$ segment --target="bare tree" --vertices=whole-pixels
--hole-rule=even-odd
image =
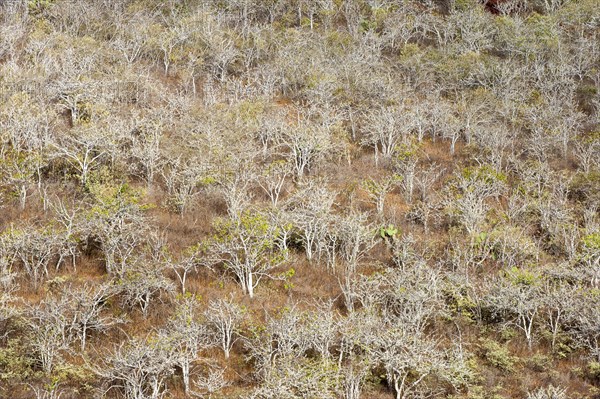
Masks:
[[[416,334],[423,334],[425,329],[435,318],[445,312],[445,305],[442,299],[441,278],[439,271],[429,268],[422,260],[409,264],[400,265],[399,269],[386,269],[370,278],[363,276],[357,281],[357,297],[364,308],[377,309],[384,318],[394,325],[400,325],[407,329],[409,328]]]
[[[265,216],[258,213],[245,212],[236,220],[231,219],[218,221],[216,225],[217,235],[210,245],[210,252],[223,263],[226,269],[235,275],[244,292],[252,298],[254,294],[254,289],[263,277],[275,278],[271,271],[284,261],[283,252],[276,246],[276,239],[278,235],[278,230]]]
[[[242,161],[238,155],[238,160],[239,164],[235,166],[235,169],[224,173],[217,180],[217,186],[223,197],[227,206],[227,211],[230,218],[236,220],[240,218],[242,213],[249,207],[253,196],[250,190],[251,185],[256,179],[256,174],[250,159]]]
[[[10,320],[19,315],[21,312],[15,304],[17,298],[14,294],[18,287],[15,281],[15,274],[10,272],[10,270],[4,262],[5,262],[4,258],[0,254],[0,286],[3,290],[0,294],[0,338],[4,339],[10,333],[9,324]]]
[[[530,271],[513,268],[506,276],[494,282],[488,289],[488,293],[486,299],[492,310],[500,314],[502,318],[515,325],[522,330],[526,338],[529,350],[532,349],[534,334],[533,328],[540,312],[542,311],[543,289],[539,276]]]
[[[203,313],[211,329],[211,334],[220,345],[224,352],[225,358],[229,359],[231,348],[238,338],[240,325],[244,317],[245,309],[241,306],[235,303],[233,299],[225,300],[222,299],[209,302],[207,310]]]
[[[309,262],[313,260],[315,256],[320,257],[323,251],[331,217],[331,209],[334,203],[335,197],[335,193],[329,190],[326,186],[324,181],[318,180],[309,180],[300,186],[299,190],[289,199],[288,206],[291,210],[292,222],[294,226],[298,229],[301,243],[303,244],[306,255]]]
[[[146,15],[139,13],[129,17],[126,25],[117,26],[117,33],[111,44],[122,56],[128,65],[132,65],[143,56],[145,51],[147,51],[147,45],[151,38],[151,15]]]
[[[169,268],[174,271],[181,286],[182,294],[186,294],[186,285],[187,279],[190,273],[197,272],[199,266],[211,264],[208,259],[202,259],[202,249],[200,245],[195,245],[184,250],[183,254],[183,258],[178,261],[169,260],[167,263]]]
[[[258,183],[260,186],[268,196],[273,207],[276,207],[279,201],[280,196],[284,191],[286,180],[290,175],[292,171],[289,163],[285,161],[272,161],[266,168],[262,174],[257,177]]]
[[[104,356],[99,363],[91,365],[92,371],[102,379],[108,387],[102,394],[114,389],[119,390],[128,398],[137,399],[161,399],[166,391],[165,386],[165,380],[174,373],[174,362],[172,353],[168,347],[155,337],[150,335],[144,338],[132,338],[117,346],[108,356]]]
[[[82,241],[89,243],[100,243],[107,273],[114,276],[121,276],[129,269],[129,265],[141,251],[143,245],[146,241],[149,229],[147,221],[143,213],[137,192],[127,185],[99,186],[90,186],[90,190],[94,196],[95,204],[85,216],[81,229]]]
[[[194,393],[200,391],[200,395],[206,396],[207,394],[210,399],[212,394],[222,389],[230,384],[224,376],[226,369],[215,366],[214,367],[210,367],[206,376],[200,376],[195,379],[195,385],[196,389]]]
[[[383,214],[386,196],[402,181],[402,176],[393,174],[377,180],[370,178],[362,182],[362,187],[367,193],[370,199],[375,203],[377,214],[381,217]]]
[[[64,157],[78,172],[81,185],[86,187],[90,174],[93,169],[107,153],[107,145],[110,141],[109,135],[92,128],[84,128],[75,136],[65,136],[58,142],[52,143],[56,150],[56,156]]]
[[[592,286],[596,288],[600,287],[600,233],[592,233],[582,238],[581,248],[578,255],[578,262],[583,268],[582,273],[591,284]]]
[[[425,203],[429,203],[431,194],[435,191],[431,189],[437,181],[441,178],[445,170],[435,163],[433,163],[427,168],[418,168],[415,175],[414,180],[414,184],[418,191],[420,200]]]
[[[568,399],[565,388],[549,385],[550,386],[540,388],[535,391],[528,394],[527,399]]]
[[[327,156],[334,146],[331,140],[330,132],[326,128],[315,123],[298,113],[298,120],[296,125],[290,126],[283,130],[280,139],[280,145],[287,150],[287,158],[293,166],[294,172],[297,179],[301,178],[305,173],[311,170],[319,160]]]
[[[575,339],[577,343],[590,351],[590,357],[600,363],[600,314],[595,310],[598,308],[600,300],[593,292],[588,291],[584,291],[576,297],[577,309],[570,315],[568,323],[572,330],[571,334]]]
[[[240,57],[240,53],[235,44],[235,38],[228,34],[227,30],[223,25],[222,18],[207,16],[203,22],[199,33],[201,37],[207,44],[207,54],[205,58],[212,74],[222,82],[226,81],[230,66]]]
[[[579,161],[581,167],[584,173],[589,173],[595,165],[597,168],[597,163],[594,161],[600,158],[600,138],[591,138],[589,139],[585,138],[580,141],[575,141],[574,146],[575,151],[575,155]]]
[[[458,52],[478,52],[491,49],[493,44],[494,26],[490,23],[488,14],[484,12],[482,7],[469,7],[465,10],[455,10],[451,15],[449,19],[449,23],[452,29],[456,31],[456,39],[454,42],[458,48]]]
[[[333,358],[335,348],[338,342],[338,327],[340,318],[339,313],[335,310],[333,300],[326,301],[315,301],[308,310],[304,311],[301,321],[301,327],[299,333],[300,338],[304,340],[308,349],[313,351],[320,357],[324,359]]]
[[[511,148],[514,142],[516,132],[507,126],[495,124],[490,126],[481,126],[474,133],[474,138],[478,145],[484,150],[484,154],[489,163],[496,171],[502,171],[506,150]]]
[[[48,374],[52,372],[57,364],[63,360],[62,356],[68,351],[72,338],[69,333],[70,319],[69,321],[68,311],[71,305],[68,301],[66,296],[59,298],[52,298],[37,305],[29,308],[26,321],[29,329],[29,344],[34,353],[33,354],[34,358],[38,361],[43,371]]]
[[[337,372],[335,368],[335,364],[326,359],[311,360],[304,357],[298,358],[289,357],[285,358],[275,358],[275,364],[270,374],[268,374],[262,383],[249,397],[255,399],[273,399],[277,398],[298,399],[313,396],[325,399],[332,399],[336,398],[339,387]]]
[[[52,230],[35,230],[20,228],[10,228],[3,232],[0,242],[2,249],[6,257],[6,261],[10,264],[18,263],[31,278],[34,289],[37,290],[42,278],[48,276],[48,268],[51,261],[55,258],[56,252],[56,243]]]
[[[0,136],[2,140],[1,149],[7,155],[13,153],[22,158],[21,163],[25,161],[33,166],[37,173],[38,181],[41,177],[40,170],[47,162],[47,150],[53,134],[51,127],[54,115],[44,107],[44,99],[22,92],[11,95],[0,109],[0,127],[4,128]],[[8,86],[8,92],[18,89],[18,84],[16,88]],[[35,89],[39,82],[30,82]]]
[[[538,261],[540,252],[537,243],[532,240],[522,228],[518,227],[501,225],[496,227],[491,232],[482,234],[479,238],[478,244],[482,251],[481,255],[481,260],[489,259],[490,255],[494,257],[496,261],[506,268],[518,267],[522,265]]]
[[[40,182],[39,172],[43,163],[40,156],[30,156],[8,153],[4,157],[3,161],[0,165],[0,172],[2,176],[0,183],[10,190],[13,194],[19,198],[20,209],[25,210],[26,202],[29,192],[29,188],[36,179]]]
[[[441,371],[444,361],[444,356],[436,341],[415,334],[411,331],[401,328],[390,328],[385,330],[376,339],[371,355],[374,361],[380,363],[385,370],[388,383],[393,387],[396,399],[404,399],[417,392],[427,377]]]
[[[175,288],[171,280],[163,275],[164,265],[153,265],[148,263],[143,259],[133,259],[135,263],[131,265],[121,274],[116,282],[114,287],[124,305],[130,308],[139,307],[144,317],[147,317],[150,303],[162,293],[169,295],[173,294]]]
[[[339,377],[337,367],[327,352],[334,337],[335,324],[328,316],[326,321],[320,321],[312,318],[316,315],[312,311],[307,313],[299,310],[297,304],[292,303],[276,316],[268,315],[264,328],[253,330],[244,340],[256,365],[262,383],[254,393],[252,397],[263,398],[285,397],[294,398],[314,394],[320,397],[332,397],[339,389]],[[316,351],[320,355],[315,359],[310,359],[304,355],[311,349]],[[326,326],[324,330],[318,329]]]
[[[407,202],[412,202],[415,185],[415,179],[418,161],[418,147],[413,142],[408,144],[402,144],[397,147],[394,152],[395,157],[394,158],[393,167],[397,175],[401,176],[399,183],[404,192],[404,196]]]
[[[343,388],[342,397],[345,399],[360,399],[363,387],[366,379],[369,375],[371,365],[368,359],[356,356],[349,359],[348,362],[341,367],[342,379],[341,384]]]
[[[193,369],[195,363],[201,360],[199,356],[199,351],[208,348],[211,344],[206,326],[198,321],[197,316],[199,312],[199,300],[196,296],[189,294],[185,294],[178,299],[177,306],[173,315],[167,324],[165,330],[161,331],[158,338],[167,345],[172,352],[173,359],[173,363],[181,369],[184,391],[186,395],[192,394],[192,378],[195,373]]]
[[[35,396],[35,399],[60,399],[67,391],[61,388],[60,383],[51,383],[41,387],[36,387],[28,383],[30,389]]]
[[[354,310],[354,280],[360,263],[369,251],[375,244],[375,231],[374,226],[367,222],[367,214],[353,212],[340,220],[336,234],[340,244],[340,254],[344,262],[344,269],[342,286],[345,299],[346,306],[350,311]]]
[[[554,349],[559,335],[562,331],[563,327],[568,322],[569,318],[574,312],[575,304],[572,299],[576,297],[574,287],[570,286],[567,282],[559,280],[555,281],[548,278],[543,289],[543,304],[544,317],[552,335],[551,344]]]
[[[105,333],[112,327],[124,323],[124,319],[111,315],[108,309],[108,300],[115,295],[115,291],[111,285],[105,283],[96,288],[89,283],[80,288],[64,287],[66,300],[70,307],[68,315],[70,318],[69,333],[80,341],[81,345],[81,351],[85,352],[88,337],[91,332],[96,332]]]
[[[141,174],[145,179],[149,187],[153,182],[158,170],[160,171],[163,158],[160,146],[163,139],[163,127],[160,121],[154,121],[144,121],[136,129],[132,137],[131,144],[131,155],[137,163],[131,166],[134,171],[141,169]]]
[[[187,21],[183,18],[178,19],[170,22],[167,26],[162,28],[152,39],[154,39],[159,50],[160,51],[165,75],[169,74],[170,67],[181,51],[182,46],[190,39],[190,37],[193,33],[190,29],[195,25],[191,24],[186,24]]]
[[[366,123],[366,134],[363,143],[373,147],[375,151],[375,158],[377,163],[379,152],[384,158],[389,159],[393,154],[396,148],[406,136],[411,128],[409,121],[405,120],[402,107],[400,106],[387,106],[372,111],[368,116]]]
[[[210,179],[206,166],[192,160],[183,160],[180,156],[166,163],[161,172],[166,185],[170,205],[179,213],[183,214],[193,202],[196,196],[200,194],[200,188],[204,179]]]
[[[490,208],[487,200],[492,197],[497,197],[503,192],[505,187],[504,182],[506,179],[504,175],[495,172],[488,167],[484,166],[476,169],[467,170],[462,174],[457,176],[451,187],[451,192],[454,191],[453,196],[446,200],[451,214],[455,216],[464,227],[469,234],[473,234],[481,228],[487,213]]]
[[[57,270],[63,263],[67,257],[71,257],[71,265],[75,270],[77,257],[80,252],[79,234],[81,233],[82,225],[81,207],[75,207],[68,209],[64,202],[59,199],[55,203],[50,205],[56,215],[56,220],[62,227],[57,236],[59,243],[57,265],[56,263]]]

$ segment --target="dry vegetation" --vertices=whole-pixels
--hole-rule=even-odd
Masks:
[[[600,9],[596,0],[494,0],[482,5],[473,0],[103,0],[0,0],[0,398],[128,398],[377,399],[381,398],[528,399],[600,398]]]

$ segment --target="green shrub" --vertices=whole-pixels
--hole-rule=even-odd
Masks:
[[[552,365],[552,361],[548,356],[541,354],[536,354],[531,357],[527,359],[527,367],[532,370],[538,372],[543,372],[548,370]]]
[[[600,381],[600,362],[594,361],[592,361],[588,363],[587,368],[587,373],[590,378]]]
[[[29,358],[22,352],[23,344],[19,338],[14,339],[10,339],[5,346],[0,347],[0,383],[8,383],[9,385],[29,380],[34,377],[32,368],[33,360]]]
[[[517,361],[516,357],[512,356],[507,348],[501,345],[497,342],[491,339],[484,339],[481,345],[484,350],[484,356],[487,361],[493,366],[498,368],[504,371],[510,372],[514,371],[514,368]]]

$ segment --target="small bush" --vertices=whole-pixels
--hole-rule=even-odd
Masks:
[[[588,376],[592,379],[598,381],[600,381],[600,362],[594,361],[592,361],[588,363],[587,372]]]
[[[493,366],[498,368],[504,371],[510,372],[514,371],[515,363],[516,365],[517,359],[513,356],[512,356],[507,348],[502,346],[497,342],[493,340],[489,339],[484,339],[481,345],[484,351],[484,356],[487,361]]]
[[[552,365],[552,360],[548,356],[541,354],[537,354],[527,359],[527,367],[532,370],[538,372],[543,372],[548,370]]]

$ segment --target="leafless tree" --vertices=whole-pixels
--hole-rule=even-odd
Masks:
[[[486,300],[492,309],[500,314],[504,320],[514,324],[523,331],[528,344],[528,347],[531,351],[534,338],[534,332],[533,327],[542,309],[543,289],[539,276],[529,271],[523,271],[513,268],[512,271],[507,273],[507,276],[496,281],[489,287]]]
[[[80,341],[81,345],[81,351],[85,352],[88,337],[91,332],[96,332],[105,333],[112,327],[125,322],[122,318],[112,316],[107,308],[109,299],[115,295],[115,291],[111,285],[105,283],[96,288],[89,283],[80,288],[64,287],[66,300],[70,307],[69,311],[67,314],[70,318],[69,333]]]
[[[470,8],[461,12],[457,10],[451,14],[449,21],[451,28],[455,30],[457,39],[456,43],[459,52],[478,52],[491,49],[493,44],[494,26],[489,23],[489,16],[479,7]]]
[[[10,331],[8,324],[12,318],[20,314],[20,310],[14,303],[18,298],[13,294],[17,290],[18,286],[14,280],[15,278],[15,274],[10,272],[3,258],[0,255],[0,287],[2,288],[2,292],[0,295],[0,338],[4,339]]]
[[[163,273],[165,265],[153,265],[149,264],[143,259],[133,259],[133,263],[121,274],[115,284],[115,289],[121,301],[126,307],[133,308],[138,306],[142,312],[143,316],[147,317],[150,304],[154,299],[158,299],[161,293],[172,295],[175,290],[171,280],[166,277]]]
[[[278,398],[297,399],[307,397],[314,395],[320,398],[329,399],[333,399],[337,397],[338,385],[338,380],[336,371],[331,361],[322,359],[312,360],[303,357],[301,358],[279,357],[274,360],[275,364],[270,374],[265,377],[261,385],[248,397],[255,399],[273,399]]]
[[[83,128],[76,136],[64,136],[61,141],[53,144],[56,149],[56,156],[64,157],[78,172],[81,185],[84,186],[88,183],[89,176],[93,169],[107,153],[107,145],[110,141],[109,135],[105,133],[103,134],[95,129],[87,128]]]
[[[143,245],[148,237],[148,223],[135,196],[125,185],[110,186],[110,190],[103,186],[95,195],[96,204],[82,222],[81,231],[82,241],[89,243],[99,243],[101,248],[107,273],[114,276],[122,276],[128,269],[130,264],[140,252]]]
[[[116,35],[111,44],[122,56],[129,65],[133,65],[136,61],[142,57],[147,49],[147,45],[151,38],[151,33],[150,29],[152,21],[151,16],[140,13],[136,15],[132,15],[126,24],[118,26]]]
[[[186,285],[187,279],[190,273],[197,272],[199,266],[210,264],[209,259],[202,259],[202,249],[199,245],[195,245],[186,249],[183,254],[183,258],[177,261],[167,260],[167,265],[175,274],[181,286],[181,293],[186,295]]]
[[[482,126],[474,132],[474,138],[478,145],[484,150],[484,154],[490,165],[496,170],[501,171],[503,167],[504,160],[506,156],[505,152],[513,145],[516,132],[512,130],[508,127],[503,125],[493,125],[491,126]]]
[[[223,263],[226,269],[235,275],[244,292],[252,298],[254,294],[254,289],[262,278],[266,277],[275,278],[271,271],[281,264],[285,259],[282,253],[276,245],[276,239],[278,235],[278,230],[276,226],[272,225],[264,215],[246,212],[237,219],[222,220],[216,224],[217,238],[212,242],[210,252]]]
[[[195,26],[192,24],[187,24],[185,19],[181,18],[174,21],[159,31],[157,35],[153,37],[160,52],[165,75],[168,75],[172,64],[181,50],[181,48],[190,38],[193,33],[191,30]]]
[[[195,386],[196,388],[194,394],[197,395],[199,390],[199,395],[205,397],[207,394],[210,399],[214,393],[231,384],[225,379],[225,373],[226,369],[214,366],[209,368],[206,376],[200,376],[195,379]]]
[[[600,233],[597,232],[583,237],[579,252],[577,258],[577,263],[582,266],[581,274],[592,286],[596,288],[600,287]]]
[[[14,228],[10,228],[3,232],[1,243],[2,250],[6,255],[9,263],[17,262],[24,270],[31,279],[34,289],[37,290],[42,278],[48,276],[48,268],[52,260],[55,259],[56,251],[56,243],[52,231],[36,230]]]
[[[136,129],[132,138],[131,147],[131,155],[137,163],[131,166],[133,170],[140,169],[141,174],[145,179],[149,187],[153,182],[158,170],[160,170],[163,159],[160,146],[163,139],[163,127],[160,121],[143,121]]]
[[[404,144],[399,146],[395,150],[395,156],[393,164],[393,167],[397,175],[401,176],[401,180],[399,182],[400,187],[403,189],[404,195],[407,202],[412,202],[415,185],[415,179],[418,161],[418,147],[411,144]]]
[[[299,187],[299,189],[290,199],[288,205],[291,209],[293,225],[299,230],[299,235],[305,251],[308,260],[312,261],[315,256],[320,257],[324,248],[327,233],[331,216],[331,209],[334,203],[335,197],[335,193],[328,189],[322,180],[309,180]]]
[[[197,315],[199,312],[199,300],[196,296],[188,294],[184,294],[178,301],[173,315],[167,324],[166,328],[159,333],[159,339],[164,342],[169,346],[173,357],[173,362],[181,371],[185,394],[189,396],[192,392],[192,378],[195,373],[194,366],[200,360],[199,351],[207,348],[211,346],[209,334],[205,325],[199,322]]]
[[[394,174],[377,180],[372,178],[365,180],[362,184],[363,189],[365,190],[369,197],[375,204],[378,216],[383,216],[385,201],[386,196],[402,181],[402,176]]]
[[[0,137],[2,137],[2,149],[9,143],[12,151],[18,154],[22,154],[27,151],[33,151],[37,152],[38,162],[43,160],[47,147],[52,137],[51,123],[53,122],[53,115],[51,111],[45,109],[43,99],[26,93],[20,93],[12,94],[11,91],[16,89],[9,86],[8,89],[11,95],[0,109],[0,125],[4,130]],[[39,83],[31,82],[34,87]],[[32,158],[34,154],[30,154]]]
[[[258,183],[260,186],[268,196],[273,207],[277,206],[280,197],[283,192],[286,185],[286,180],[290,175],[292,171],[289,163],[285,161],[272,161],[266,168],[262,174],[257,177]]]
[[[230,67],[240,56],[239,50],[236,46],[234,32],[229,31],[225,25],[225,21],[222,15],[213,15],[204,13],[198,22],[200,26],[198,33],[202,41],[206,42],[206,49],[205,62],[210,69],[210,73],[221,82],[225,82]]]
[[[501,195],[505,188],[502,175],[499,175],[485,167],[483,167],[458,176],[457,175],[451,190],[456,190],[454,199],[449,199],[446,201],[449,207],[451,214],[454,214],[470,235],[474,233],[481,228],[487,213],[490,208],[487,199]]]
[[[443,353],[438,347],[435,341],[415,334],[411,331],[400,328],[390,328],[385,330],[376,339],[371,355],[374,361],[380,362],[385,369],[388,382],[393,388],[396,399],[404,399],[416,393],[427,377],[434,374],[441,368],[444,361]]]
[[[245,308],[235,303],[232,299],[226,300],[221,299],[209,302],[207,310],[204,313],[210,327],[210,333],[214,336],[214,340],[219,343],[224,352],[225,358],[229,358],[232,346],[237,341],[240,327],[244,317]]]
[[[66,391],[60,387],[60,384],[49,384],[43,387],[35,387],[30,384],[29,388],[34,394],[36,399],[60,399]]]
[[[344,262],[343,280],[342,284],[346,307],[351,311],[354,309],[354,281],[359,265],[368,252],[375,244],[375,231],[374,226],[367,222],[367,215],[363,213],[352,213],[340,219],[336,233],[339,243],[340,248],[339,252]]]
[[[433,163],[427,168],[418,168],[415,174],[414,180],[414,184],[418,191],[419,195],[419,199],[425,203],[429,203],[431,194],[435,191],[431,190],[435,183],[437,183],[442,176],[445,171],[446,170],[435,163]]]
[[[384,158],[389,159],[394,152],[395,148],[399,145],[409,132],[411,127],[408,121],[403,118],[403,110],[401,106],[389,106],[372,111],[368,116],[366,124],[366,135],[363,143],[373,147],[375,151],[375,158],[377,163],[379,152]]]
[[[287,150],[287,158],[293,166],[294,172],[297,179],[301,178],[304,174],[312,169],[318,161],[328,155],[333,146],[330,134],[327,129],[307,119],[299,113],[297,124],[290,126],[283,130],[279,140],[281,146]]]
[[[575,155],[579,161],[581,167],[584,173],[589,173],[595,165],[597,168],[597,164],[594,160],[600,159],[600,140],[592,138],[590,139],[585,139],[585,138],[581,141],[577,141],[574,143]]]
[[[71,265],[75,270],[77,257],[80,252],[78,236],[83,226],[80,207],[74,207],[70,210],[62,200],[58,199],[51,206],[56,215],[56,219],[62,227],[57,236],[59,244],[58,253],[57,269],[62,265],[67,257],[71,257]]]
[[[170,203],[178,213],[183,214],[193,202],[196,196],[200,194],[200,188],[202,180],[209,177],[206,165],[201,164],[192,160],[184,160],[180,157],[170,160],[163,168],[161,173],[165,182]]]
[[[346,364],[341,368],[342,378],[341,384],[343,388],[342,397],[345,399],[360,399],[363,387],[366,379],[369,374],[371,366],[368,359],[357,357],[350,358]]]
[[[253,196],[250,190],[251,185],[256,179],[256,173],[249,160],[245,161],[238,159],[239,164],[231,171],[227,171],[218,179],[217,186],[223,197],[227,206],[227,210],[229,217],[235,220],[239,219],[244,211],[250,206]]]
[[[70,321],[68,315],[68,310],[71,306],[66,296],[61,298],[52,298],[46,301],[42,301],[39,305],[35,305],[29,308],[26,321],[28,325],[29,333],[29,344],[33,352],[33,356],[39,363],[43,371],[48,374],[52,372],[56,365],[63,360],[62,356],[67,352],[72,341],[69,331]]]
[[[527,399],[568,399],[565,388],[549,385],[550,386],[540,388],[535,391],[528,394]]]
[[[554,281],[548,277],[543,290],[543,304],[544,318],[549,328],[552,335],[551,346],[555,348],[559,334],[561,333],[564,325],[568,322],[570,315],[572,315],[575,307],[573,300],[576,296],[574,287],[565,282],[560,280]]]
[[[423,261],[418,261],[410,266],[402,265],[400,269],[387,269],[371,278],[362,277],[358,282],[357,298],[364,307],[378,309],[385,319],[395,324],[402,325],[418,334],[423,333],[428,324],[436,317],[444,313],[445,307],[442,298],[440,274],[437,270],[429,268]]]
[[[159,399],[165,395],[165,380],[174,373],[174,362],[173,355],[168,346],[160,342],[156,337],[150,335],[144,338],[132,338],[116,346],[111,353],[96,364],[91,365],[92,371],[101,378],[108,387],[102,394],[114,389],[121,391],[127,398],[138,399]]]
[[[38,174],[42,166],[43,162],[39,157],[33,156],[13,155],[9,153],[5,155],[4,161],[0,165],[0,172],[2,176],[0,183],[11,191],[13,195],[18,196],[21,209],[25,209],[27,198],[30,191],[30,187],[36,180],[41,181]]]
[[[576,296],[577,309],[570,315],[568,323],[572,329],[572,334],[577,343],[590,351],[590,357],[600,362],[600,315],[594,310],[598,308],[599,302],[599,298],[589,291],[584,291]]]

